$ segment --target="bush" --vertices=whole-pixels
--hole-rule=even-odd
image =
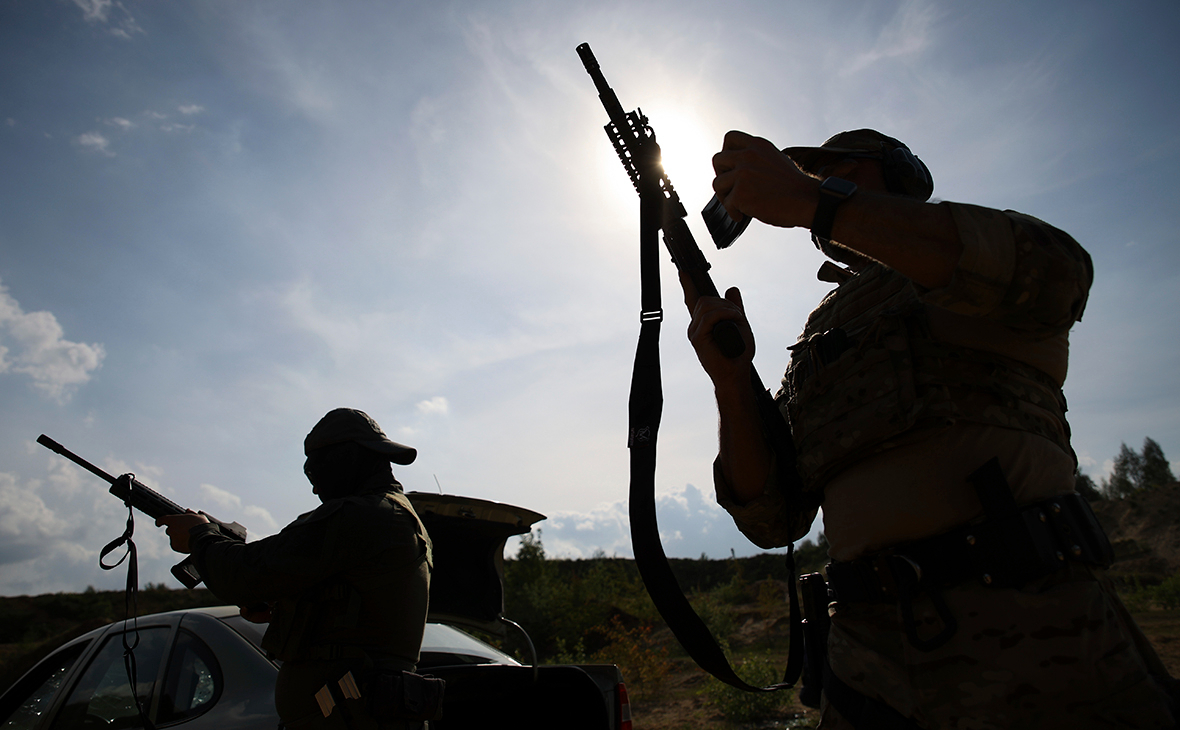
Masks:
[[[778,715],[781,707],[791,701],[794,690],[782,690],[774,692],[748,692],[735,688],[711,677],[704,691],[707,700],[731,721],[745,723],[768,720]],[[780,669],[769,654],[748,659],[735,665],[735,670],[747,683],[757,686],[771,685],[781,680]]]
[[[594,628],[590,632],[602,635],[608,643],[593,655],[594,660],[618,665],[629,688],[633,688],[637,696],[650,696],[658,693],[664,678],[673,667],[668,659],[668,648],[652,638],[652,626],[645,624],[627,628],[620,616],[614,616],[608,625]]]
[[[1154,601],[1160,608],[1167,610],[1173,610],[1180,609],[1180,574],[1172,576],[1153,588],[1152,590]]]
[[[1158,585],[1143,586],[1137,576],[1133,580],[1133,588],[1120,595],[1127,609],[1132,612],[1143,612],[1155,608],[1165,610],[1173,610],[1180,609],[1180,573],[1166,579]]]

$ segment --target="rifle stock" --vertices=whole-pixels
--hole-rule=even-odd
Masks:
[[[116,478],[67,449],[43,433],[38,437],[37,442],[111,484],[109,491],[129,506],[139,510],[154,520],[167,515],[184,514],[187,510],[140,482],[130,473]],[[194,588],[203,581],[190,556],[171,568],[172,575],[189,589]],[[199,512],[218,528],[226,537],[245,543],[247,532],[246,528],[237,522],[224,522],[204,512]]]

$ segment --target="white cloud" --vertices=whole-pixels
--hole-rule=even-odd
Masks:
[[[448,402],[446,398],[442,396],[437,396],[430,399],[422,401],[416,404],[417,412],[427,415],[435,414],[444,415],[448,414]]]
[[[746,556],[764,552],[738,532],[731,519],[712,497],[689,483],[683,491],[657,496],[658,525],[664,549],[669,556],[696,558],[703,554],[714,557],[722,557],[734,554]],[[600,552],[609,556],[632,557],[628,505],[626,499],[612,503],[601,505],[587,513],[557,512],[535,527],[540,529],[544,549],[548,556],[558,558],[588,558]],[[814,541],[822,526],[818,519],[808,537]],[[506,555],[515,554],[516,542],[506,548]]]
[[[75,5],[83,11],[83,19],[89,23],[99,23],[108,25],[107,32],[128,41],[135,33],[145,33],[123,4],[114,0],[74,0]],[[112,18],[112,11],[117,11],[118,19]]]
[[[115,117],[105,121],[107,125],[119,127],[125,131],[132,128],[136,125],[129,120],[121,117]]]
[[[191,115],[203,112],[206,108],[201,105],[195,104],[191,104],[187,105],[182,105],[177,108],[183,115]]]
[[[883,60],[917,56],[929,46],[933,27],[937,20],[937,7],[922,0],[911,0],[903,3],[889,23],[883,26],[877,36],[874,46],[864,53],[854,56],[846,72],[854,73]]]
[[[87,585],[98,585],[110,589],[123,588],[126,578],[127,563],[115,570],[105,571],[98,566],[100,548],[125,531],[127,508],[108,494],[102,483],[65,461],[52,456],[48,479],[23,479],[14,474],[0,472],[0,567],[0,595],[13,595],[78,590]],[[169,577],[168,568],[179,559],[168,547],[164,531],[153,528],[151,519],[137,512],[134,538],[137,548],[141,582],[176,582]],[[106,558],[107,565],[117,562],[124,550],[119,549]]]
[[[226,508],[240,509],[242,505],[242,501],[240,497],[220,488],[210,484],[201,484],[200,489],[203,495],[217,505]]]
[[[264,527],[269,531],[273,531],[277,529],[279,525],[267,509],[254,505],[248,505],[243,509],[243,513],[248,520],[247,528],[251,530],[250,536],[253,539],[266,536],[268,532],[262,532],[259,528]]]
[[[39,484],[35,482],[23,486],[19,484],[16,475],[0,472],[0,566],[20,562],[35,557],[45,549],[47,540],[61,535],[66,524],[54,514],[37,492]]]
[[[89,150],[107,156],[112,157],[116,154],[110,150],[110,144],[108,139],[99,132],[94,131],[81,134],[75,138],[75,142],[82,147]]]
[[[110,11],[113,4],[112,0],[74,0],[75,5],[82,9],[84,19],[88,22],[107,22]]]
[[[256,539],[271,533],[279,526],[268,510],[257,505],[244,505],[240,496],[210,484],[203,484],[199,485],[203,496],[221,509],[228,510],[228,514],[220,513],[213,515],[221,520],[228,522],[239,521],[239,515],[244,522],[251,539]]]
[[[63,330],[52,313],[45,311],[26,313],[0,283],[0,342],[6,341],[10,346],[0,345],[0,375],[9,372],[27,375],[32,379],[34,388],[60,403],[68,401],[76,389],[90,380],[92,373],[101,366],[105,351],[101,344],[76,343],[63,338]]]

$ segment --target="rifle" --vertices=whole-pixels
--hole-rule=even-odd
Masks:
[[[659,226],[663,231],[663,241],[678,271],[687,273],[700,296],[720,296],[708,273],[711,266],[695,241],[685,221],[687,212],[662,166],[661,155],[654,131],[640,108],[626,114],[615,93],[606,81],[588,44],[583,43],[575,48],[595,84],[610,121],[604,128],[642,201],[659,200]],[[713,335],[722,353],[731,358],[739,356],[747,348],[736,323],[725,319],[714,327]],[[659,312],[645,311],[640,317],[661,316]],[[715,224],[707,218],[710,228]],[[721,215],[728,216],[722,207]]]
[[[655,502],[656,443],[663,400],[659,360],[660,295],[658,269],[658,231],[663,230],[665,244],[678,270],[688,275],[700,296],[719,296],[707,272],[710,266],[695,242],[684,220],[686,212],[661,165],[660,151],[655,134],[641,110],[625,114],[612,88],[608,85],[587,43],[575,48],[598,91],[610,121],[604,128],[640,197],[641,327],[634,365],[629,405],[631,481],[629,491],[629,511],[634,558],[648,593],[674,635],[698,665],[729,685],[748,691],[772,691],[792,687],[802,672],[803,654],[802,626],[796,599],[793,546],[788,546],[787,561],[790,573],[789,606],[791,621],[790,653],[783,681],[763,688],[750,685],[737,675],[708,627],[691,606],[671,570],[659,536]],[[760,414],[784,474],[795,471],[795,456],[786,424],[751,362],[750,369],[751,386],[757,395]],[[721,353],[733,359],[747,349],[735,322],[722,319],[711,333]],[[716,238],[709,215],[727,215],[719,203],[706,212],[706,223]],[[795,484],[785,490],[792,495],[799,493]]]
[[[153,519],[169,515],[184,514],[187,510],[146,486],[129,473],[116,478],[70,451],[42,433],[37,439],[38,443],[66,458],[111,484],[110,493],[121,499],[125,505],[137,509]],[[190,556],[171,568],[171,574],[190,590],[203,581]],[[198,512],[217,526],[222,534],[236,541],[246,542],[247,528],[236,522],[228,523],[217,519],[204,512]]]

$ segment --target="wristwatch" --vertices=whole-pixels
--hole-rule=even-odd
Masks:
[[[821,184],[819,190],[820,196],[814,216],[811,228],[813,238],[828,241],[831,237],[831,232],[839,205],[857,192],[858,188],[853,182],[837,177],[827,177]]]

